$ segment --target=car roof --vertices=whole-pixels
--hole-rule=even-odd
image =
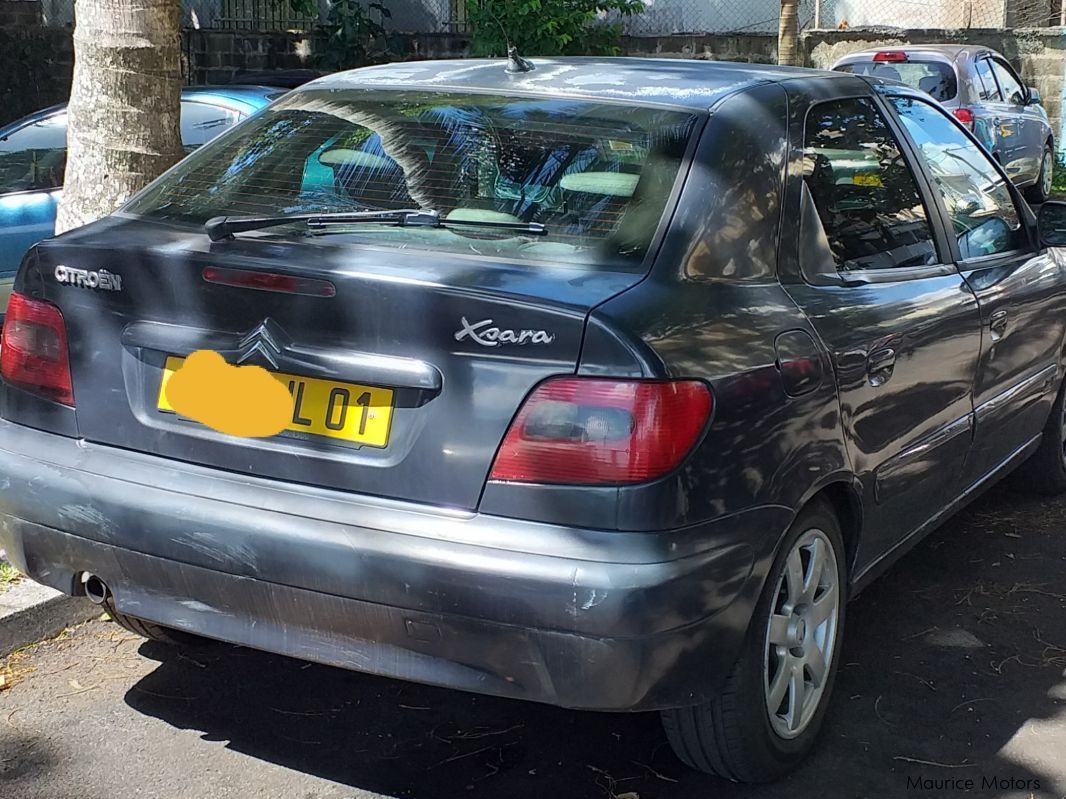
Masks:
[[[924,53],[942,56],[951,61],[957,60],[960,55],[973,52],[996,52],[987,47],[970,44],[931,44],[913,45],[900,43],[900,44],[869,48],[847,54],[839,59],[837,63],[847,63],[872,57],[876,53],[887,51],[898,51]]]
[[[286,93],[286,90],[268,86],[238,85],[223,85],[221,86],[205,86],[183,87],[182,94],[182,101],[198,101],[218,105],[247,113],[253,112],[267,105],[275,99]],[[4,135],[10,130],[39,121],[66,110],[67,103],[53,105],[27,115],[0,127],[0,136]]]
[[[239,104],[255,110],[264,107],[278,97],[286,93],[285,89],[270,86],[242,85],[201,86],[183,87],[182,100],[194,100],[217,103],[221,105],[228,105]]]
[[[575,57],[571,58],[531,58],[533,71],[509,73],[506,59],[470,59],[397,63],[363,68],[332,74],[307,83],[295,92],[357,88],[383,88],[532,95],[551,98],[562,96],[596,100],[637,102],[643,105],[664,105],[706,110],[724,96],[749,86],[800,78],[841,79],[840,73],[792,67],[684,59],[616,58]]]

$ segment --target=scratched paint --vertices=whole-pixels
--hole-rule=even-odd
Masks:
[[[216,351],[200,350],[190,354],[165,385],[166,400],[176,412],[225,434],[242,437],[257,438],[274,436],[283,431],[293,415],[293,400],[287,389],[264,369],[257,366],[230,366]]]

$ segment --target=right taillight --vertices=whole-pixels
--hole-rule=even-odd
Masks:
[[[955,108],[952,112],[957,119],[972,130],[975,122],[975,116],[972,110],[965,108]]]
[[[700,381],[654,381],[575,377],[558,377],[540,384],[525,401],[504,438],[489,479],[532,483],[582,485],[626,485],[653,480],[673,470],[692,449],[706,426],[714,405],[709,387]]]
[[[68,344],[64,319],[60,311],[55,305],[16,292],[11,294],[0,340],[0,375],[7,382],[56,402],[73,407],[74,401],[69,365]]]

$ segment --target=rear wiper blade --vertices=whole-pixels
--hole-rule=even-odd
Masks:
[[[530,235],[544,236],[549,233],[543,224],[530,222],[495,221],[468,219],[458,219],[442,216],[440,211],[433,209],[428,210],[424,210],[394,212],[403,217],[394,224],[401,226],[441,228],[458,227],[473,227],[526,233]],[[336,227],[344,227],[348,220],[342,215],[327,214],[307,221],[307,228],[321,230]]]
[[[302,223],[310,230],[318,230],[362,224],[383,224],[396,226],[427,227],[437,228],[459,226],[515,231],[541,236],[547,235],[547,228],[539,223],[496,221],[483,221],[464,219],[444,219],[436,210],[412,209],[283,215],[263,217],[241,216],[221,216],[210,219],[204,224],[204,230],[212,241],[232,239],[236,233],[251,231],[290,224]]]
[[[419,224],[414,218],[435,214],[418,209],[398,209],[393,210],[295,214],[272,216],[223,216],[213,217],[204,223],[204,229],[211,241],[220,241],[233,238],[236,233],[252,231],[291,224],[303,223],[309,228],[315,228],[336,225],[346,225],[367,223],[390,224],[394,225]]]

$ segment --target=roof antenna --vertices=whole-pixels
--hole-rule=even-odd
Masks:
[[[502,35],[506,43],[508,61],[505,71],[510,74],[532,72],[535,68],[534,64],[520,55],[516,47],[512,45],[506,29],[500,20],[488,5],[484,7],[499,27]]]
[[[505,71],[508,73],[524,73],[533,71],[535,67],[533,63],[519,55],[517,48],[508,44],[508,63]]]

